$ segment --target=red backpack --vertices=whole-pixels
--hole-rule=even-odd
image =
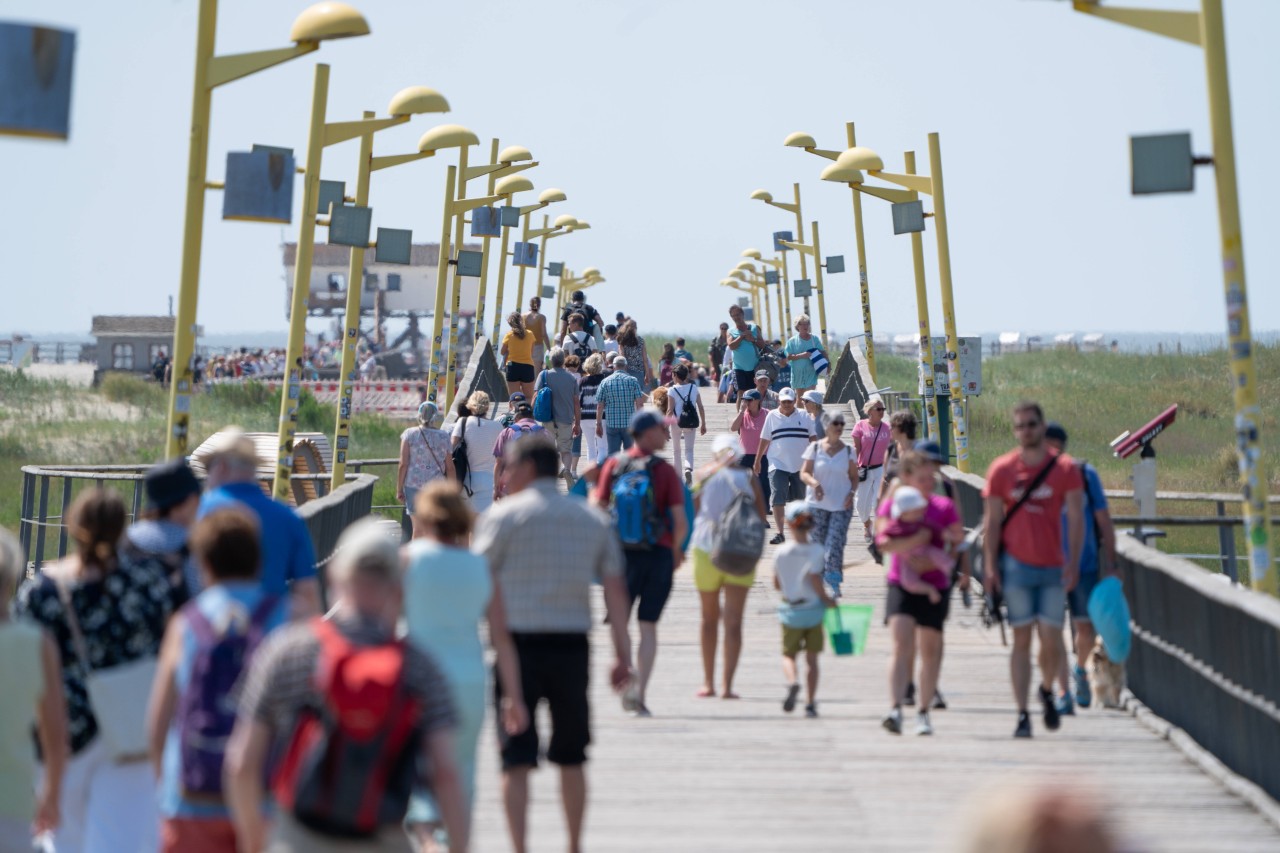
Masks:
[[[406,812],[410,793],[416,779],[421,740],[422,704],[407,694],[403,674],[406,645],[402,640],[375,646],[358,646],[348,641],[332,623],[317,619],[312,625],[321,645],[315,681],[321,697],[320,707],[303,708],[276,774],[272,788],[279,803],[304,825],[323,834],[345,837],[370,837],[385,825],[400,824]]]

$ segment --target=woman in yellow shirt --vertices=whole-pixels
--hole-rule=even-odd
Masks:
[[[532,399],[535,374],[533,354],[535,335],[525,328],[523,317],[518,312],[513,312],[506,318],[511,330],[503,337],[500,352],[506,361],[506,376],[509,393],[521,392],[528,399]]]

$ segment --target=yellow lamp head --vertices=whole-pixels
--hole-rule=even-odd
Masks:
[[[745,261],[738,264],[734,269],[741,271],[754,272],[755,268],[754,265]]]
[[[583,270],[583,276],[586,278],[594,278],[599,276],[600,272],[598,268],[593,267],[589,267]]]
[[[725,278],[720,281],[720,285],[727,287],[735,288],[738,286],[738,282],[733,279]]]
[[[864,184],[865,180],[863,173],[858,169],[842,164],[838,161],[826,167],[821,174],[821,180],[850,184]]]
[[[539,202],[545,204],[567,201],[567,195],[561,190],[554,188],[548,188],[539,195]]]
[[[526,148],[522,146],[510,146],[502,150],[498,158],[498,162],[508,164],[517,162],[530,161],[533,159],[531,152]]]
[[[566,214],[558,217],[553,221],[553,226],[557,228],[569,228],[577,225],[578,221],[575,217]]]
[[[880,171],[884,169],[884,165],[880,156],[871,149],[860,146],[848,149],[839,156],[836,163],[854,169],[872,171]]]
[[[806,149],[817,148],[816,140],[811,135],[801,132],[795,132],[788,135],[782,144],[787,147],[796,147]]]
[[[773,198],[772,194],[765,190],[761,189],[757,189],[751,193],[750,198],[754,200],[761,200],[766,202],[771,202]]]
[[[591,228],[590,223],[584,220],[578,220],[574,225],[570,226],[572,230],[586,230]]]
[[[495,192],[500,195],[510,195],[518,192],[529,191],[535,188],[532,181],[522,175],[510,175],[498,180],[495,186]]]
[[[756,259],[754,260],[759,260],[763,257],[759,249],[749,248],[740,253],[742,257]]]
[[[475,133],[464,127],[455,124],[439,125],[429,130],[420,138],[418,146],[420,152],[436,151],[447,148],[455,147],[459,148],[478,144],[479,140]]]
[[[745,282],[747,278],[746,274],[741,270],[736,269],[729,273],[729,279],[735,279],[739,281]]]
[[[436,90],[421,86],[404,88],[393,96],[387,111],[390,116],[405,116],[418,114],[447,112],[451,109],[444,96]]]
[[[320,2],[306,9],[295,20],[290,31],[290,39],[296,43],[313,42],[366,35],[370,34],[369,24],[360,12],[345,3],[337,2]]]

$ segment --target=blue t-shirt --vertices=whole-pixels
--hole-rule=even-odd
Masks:
[[[1080,566],[1081,574],[1097,573],[1099,569],[1099,557],[1097,535],[1094,514],[1097,510],[1106,510],[1108,506],[1100,476],[1093,466],[1082,462],[1080,466],[1084,483],[1084,532]],[[1069,548],[1066,516],[1064,511],[1063,520],[1063,535],[1064,555],[1069,556]]]
[[[734,369],[745,371],[754,370],[760,360],[757,347],[753,342],[745,341],[740,346],[731,350]],[[742,336],[736,326],[729,330],[730,342],[738,339]],[[749,322],[748,328],[754,337],[759,338],[760,334],[758,325]]]
[[[791,372],[790,383],[793,388],[811,388],[817,386],[817,376],[811,361],[808,358],[787,363]],[[784,347],[784,353],[789,356],[821,349],[819,339],[815,336],[811,335],[808,340],[803,340],[798,334],[789,338]]]
[[[205,493],[201,501],[199,516],[203,517],[213,511],[234,504],[242,504],[258,518],[261,527],[260,542],[262,553],[260,583],[263,590],[272,595],[282,596],[288,594],[288,582],[316,577],[316,558],[308,529],[303,521],[292,508],[267,496],[255,481],[228,484]]]

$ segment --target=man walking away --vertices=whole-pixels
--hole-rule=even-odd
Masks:
[[[606,437],[608,453],[612,454],[632,447],[632,439],[629,428],[632,415],[641,408],[645,395],[640,383],[626,371],[627,362],[625,356],[619,355],[613,358],[614,372],[601,381],[596,394],[597,412],[596,425],[597,437]]]
[[[638,656],[638,681],[624,694],[624,708],[641,717],[651,716],[644,699],[657,655],[657,624],[672,588],[673,574],[683,562],[682,544],[688,531],[682,482],[674,467],[657,456],[666,445],[666,427],[659,411],[645,409],[633,415],[630,425],[635,444],[630,450],[610,457],[601,469],[593,499],[597,506],[610,509],[625,558],[628,592],[632,606],[638,601],[637,616],[640,632]]]
[[[1045,441],[1045,421],[1039,404],[1025,401],[1014,407],[1013,422],[1018,448],[993,461],[986,476],[984,534],[984,583],[994,591],[1003,589],[1014,640],[1010,662],[1011,678],[1019,715],[1014,737],[1027,738],[1033,736],[1027,706],[1031,675],[1030,653],[1033,627],[1039,635],[1041,682],[1039,690],[1046,729],[1056,730],[1061,722],[1051,688],[1065,654],[1062,631],[1066,594],[1076,586],[1082,543],[1082,482],[1079,468],[1071,458],[1050,448]],[[1065,567],[1062,535],[1065,506],[1067,535]]]
[[[571,473],[573,438],[580,433],[580,408],[577,377],[565,368],[565,351],[559,347],[551,349],[550,358],[551,368],[541,372],[535,384],[535,393],[540,394],[544,388],[548,390],[552,405],[551,419],[539,422],[555,442],[563,464],[562,473],[571,488],[574,479]],[[538,405],[538,397],[535,395],[535,409]]]
[[[770,540],[771,544],[780,544],[785,540],[784,527],[784,509],[787,503],[794,500],[802,500],[805,496],[805,487],[800,475],[803,464],[802,454],[810,442],[814,440],[811,420],[807,414],[797,409],[795,392],[788,387],[778,392],[779,408],[766,416],[761,432],[760,442],[753,465],[753,472],[759,477],[762,458],[767,455],[770,471],[770,487],[773,511],[778,533]]]
[[[584,767],[590,740],[588,687],[592,584],[601,582],[616,656],[610,679],[616,691],[631,680],[631,643],[627,631],[627,596],[621,553],[606,516],[579,499],[559,494],[555,480],[560,461],[553,445],[544,436],[526,438],[509,448],[504,473],[508,498],[480,516],[472,547],[487,559],[500,584],[509,627],[518,652],[525,701],[530,713],[530,726],[519,735],[500,734],[504,801],[514,853],[525,853],[529,772],[537,767],[541,743],[534,719],[539,701],[548,702],[553,727],[545,758],[560,767],[561,788],[571,853],[579,852],[587,797]]]
[[[1074,714],[1074,703],[1086,709],[1090,706],[1092,697],[1088,674],[1082,663],[1086,661],[1095,644],[1096,634],[1088,612],[1088,601],[1100,578],[1108,577],[1117,570],[1115,551],[1115,533],[1101,479],[1096,469],[1084,460],[1077,460],[1083,480],[1083,529],[1079,576],[1076,586],[1068,594],[1068,607],[1075,632],[1076,664],[1072,673],[1075,687],[1074,702],[1068,677],[1069,661],[1065,654],[1057,677],[1062,693],[1058,701],[1058,709],[1061,714]],[[1066,452],[1067,432],[1061,424],[1050,422],[1046,427],[1045,440],[1049,447],[1061,453]],[[1063,522],[1064,537],[1069,537],[1065,516]]]

